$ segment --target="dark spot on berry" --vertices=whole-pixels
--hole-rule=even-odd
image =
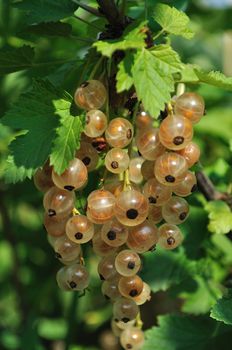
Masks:
[[[89,165],[91,161],[90,157],[87,157],[87,156],[83,158],[82,161],[87,167]]]
[[[114,320],[117,324],[119,321],[116,317]]]
[[[110,299],[110,297],[106,295],[104,295],[105,299],[108,300]]]
[[[116,238],[116,234],[115,231],[111,230],[107,233],[107,238],[112,241],[113,240],[117,239]]]
[[[105,280],[105,279],[102,274],[99,274],[99,276],[101,280]]]
[[[135,263],[132,261],[128,262],[128,266],[127,264],[128,269],[129,269],[133,270],[135,267]]]
[[[72,289],[76,288],[77,284],[73,281],[72,280],[69,284]]]
[[[138,149],[138,155],[141,156],[143,155],[141,153]]]
[[[186,212],[182,212],[179,216],[180,221],[181,220],[184,220],[186,218],[187,214]]]
[[[75,235],[75,237],[78,241],[79,240],[83,238],[83,234],[81,232],[77,232]]]
[[[87,81],[85,82],[84,82],[79,86],[82,88],[84,88],[88,86],[89,84],[89,82]]]
[[[134,297],[138,295],[138,291],[136,289],[132,289],[129,294],[131,297]]]
[[[132,349],[134,347],[130,344],[126,344],[126,349]]]
[[[197,191],[198,189],[198,188],[197,184],[194,184],[191,190],[192,193]]]
[[[99,152],[100,152],[106,149],[107,148],[107,144],[105,139],[102,137],[98,137],[100,138],[95,138],[92,142],[92,146]]]
[[[178,136],[173,139],[173,143],[176,145],[180,145],[183,144],[184,140],[184,137],[180,136]]]
[[[70,185],[66,185],[65,187],[64,185],[64,189],[69,191],[73,191],[75,187]]]
[[[118,162],[117,161],[113,161],[111,164],[111,166],[113,169],[117,169],[119,166]]]
[[[175,240],[174,237],[169,237],[167,240],[167,244],[170,246],[175,244]]]
[[[149,203],[154,204],[156,204],[157,201],[156,198],[155,198],[151,196],[148,198],[149,202]]]
[[[129,318],[125,317],[123,319],[122,317],[122,321],[125,323],[127,323],[131,320]]]
[[[138,211],[135,209],[129,209],[128,211],[127,209],[126,215],[128,219],[136,219],[138,215]]]
[[[130,129],[129,128],[126,135],[128,139],[131,139],[132,135],[132,130]]]
[[[166,181],[170,183],[174,183],[175,181],[175,177],[174,177],[171,175],[167,175],[165,178]]]
[[[55,252],[55,258],[60,259],[62,258],[61,254],[57,252]]]
[[[48,216],[51,217],[56,215],[56,211],[52,209],[49,209],[48,212]]]

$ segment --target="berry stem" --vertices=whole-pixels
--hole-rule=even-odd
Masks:
[[[101,17],[103,16],[98,10],[94,8],[83,3],[76,0],[71,0],[75,3],[81,8],[90,13],[96,16]]]
[[[94,78],[96,74],[98,69],[102,63],[104,59],[104,58],[105,57],[101,56],[94,67],[89,77],[89,81],[90,80]]]
[[[124,173],[124,182],[123,191],[125,191],[131,188],[131,184],[129,178],[129,170],[127,169]]]
[[[73,17],[78,20],[79,20],[84,23],[100,31],[102,31],[102,28],[99,27],[94,24],[89,22],[82,18],[76,15],[73,16]]]

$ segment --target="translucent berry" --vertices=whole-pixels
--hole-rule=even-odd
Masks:
[[[205,104],[203,98],[199,95],[195,93],[185,93],[178,97],[176,101],[175,108],[175,114],[183,116],[187,118],[194,124],[200,121],[200,120],[204,114],[205,110]]]
[[[136,327],[128,327],[121,333],[120,338],[120,342],[124,350],[138,350],[142,349],[144,342],[144,334],[142,330]]]
[[[89,283],[89,274],[85,266],[76,263],[76,264],[71,265],[66,267],[66,277],[67,283],[70,287],[73,290],[78,291],[82,291],[86,289],[88,287]]]
[[[103,295],[107,298],[105,299],[110,299],[113,301],[114,301],[121,296],[121,295],[118,288],[119,277],[117,275],[116,278],[112,279],[113,280],[108,280],[103,282],[101,290]]]
[[[84,132],[88,137],[95,138],[101,136],[105,131],[107,127],[107,123],[108,123],[107,117],[102,111],[95,109],[88,111],[88,113],[86,115],[86,123],[85,127]]]
[[[89,172],[93,170],[95,170],[99,160],[98,152],[95,149],[90,143],[86,142],[81,142],[81,144],[80,148],[76,153],[76,158],[80,159],[86,167],[88,171]]]
[[[105,135],[107,141],[111,147],[122,148],[127,147],[125,146],[129,145],[132,140],[133,136],[133,127],[132,125],[127,119],[123,118],[116,118],[112,120],[111,120],[106,130]]]
[[[126,151],[120,148],[113,148],[106,154],[105,161],[105,165],[106,167],[110,172],[115,174],[119,174],[123,172],[128,168],[129,164],[129,157]]]
[[[155,164],[154,172],[157,179],[161,184],[163,184],[167,186],[172,186],[176,184],[181,182],[184,178],[186,174],[188,167],[188,165],[184,157],[183,157],[177,153],[173,152],[168,152],[159,157],[156,161]]]
[[[36,187],[39,191],[44,192],[48,191],[52,186],[54,186],[52,179],[52,168],[49,164],[49,162],[46,162],[42,169],[38,169],[35,174],[33,178],[34,179],[34,183]]]
[[[127,244],[128,247],[138,253],[143,253],[150,250],[151,249],[157,244],[159,237],[157,228],[152,221],[146,220],[146,221],[139,225],[130,229]]]
[[[94,226],[93,224],[86,216],[82,215],[75,215],[68,220],[66,226],[66,234],[69,239],[74,242],[80,244],[86,243],[92,239],[94,232]]]
[[[70,191],[82,188],[86,183],[88,179],[88,174],[87,169],[83,162],[79,159],[78,158],[74,158],[69,164],[68,168],[60,175],[59,175],[53,170],[52,174],[52,178],[55,185],[59,188],[64,189]]]
[[[200,150],[199,146],[195,143],[194,142],[190,142],[185,148],[177,152],[184,157],[187,162],[189,168],[193,166],[196,162],[197,163],[200,157]]]
[[[66,291],[71,291],[71,287],[68,285],[66,277],[66,267],[61,267],[63,268],[59,269],[56,275],[56,280],[58,285],[61,290]]]
[[[112,193],[103,189],[99,190],[96,190],[91,193],[88,197],[87,202],[88,202],[87,215],[90,220],[94,223],[98,224],[102,224],[106,222],[112,218],[114,214],[115,198]]]
[[[136,144],[141,155],[146,159],[152,161],[154,160],[163,153],[164,153],[165,149],[163,145],[160,143],[159,136],[159,130],[155,128],[148,128],[138,134],[136,138]]]
[[[155,163],[156,162],[152,161],[145,160],[142,164],[141,168],[141,172],[144,180],[149,180],[149,179],[154,177],[154,167]]]
[[[132,159],[131,158],[129,165],[129,178],[133,183],[140,184],[143,180],[143,178],[141,170],[142,165],[144,161],[145,160],[141,157],[136,157]]]
[[[120,292],[122,296],[126,297],[131,298],[138,296],[142,291],[143,287],[143,282],[141,278],[137,275],[132,275],[134,276],[124,276],[120,278],[118,286]]]
[[[183,236],[178,226],[170,224],[163,224],[163,225],[159,227],[159,239],[158,243],[162,248],[169,249],[169,250],[174,249],[179,246],[182,242],[183,240]]]
[[[180,116],[170,115],[162,121],[159,131],[159,138],[161,143],[167,148],[172,150],[176,150],[183,149],[191,140],[193,136],[193,127],[191,122],[186,118]]]
[[[65,236],[61,236],[56,240],[54,244],[55,256],[60,260],[67,262],[71,262],[75,260],[79,257],[81,250],[79,245],[74,243],[71,241]]]
[[[163,218],[162,213],[162,207],[158,207],[153,204],[150,204],[149,207],[148,219],[154,223],[156,224],[162,221]]]
[[[81,84],[81,86],[76,90],[74,98],[76,104],[81,108],[86,110],[95,109],[100,109],[104,104],[106,100],[107,94],[106,90],[104,86],[100,81],[96,80],[90,80]]]
[[[123,330],[118,327],[118,322],[116,322],[113,318],[111,321],[111,327],[112,333],[116,336],[114,337],[119,337],[122,331]]]
[[[142,305],[146,303],[148,301],[150,301],[151,297],[151,290],[148,284],[144,282],[143,283],[143,289],[141,293],[133,299],[136,303],[138,305]]]
[[[118,273],[123,276],[132,276],[136,274],[139,270],[141,266],[141,260],[138,254],[134,251],[127,249],[125,249],[118,253],[118,254],[115,259],[115,267]]]
[[[141,111],[137,113],[135,120],[135,124],[139,132],[142,130],[140,129],[144,129],[152,126],[152,119],[150,115],[146,112],[145,111]]]
[[[173,192],[178,196],[184,197],[189,196],[189,195],[197,190],[197,181],[196,177],[194,173],[190,171],[189,170],[186,174],[186,175],[182,182],[181,182],[173,188]]]
[[[110,246],[114,247],[118,247],[121,246],[126,243],[128,236],[128,229],[117,220],[115,219],[109,221],[102,226],[101,235],[102,240]]]
[[[93,250],[97,255],[103,257],[114,253],[115,251],[116,253],[117,248],[109,245],[104,241],[102,240],[101,236],[101,232],[99,231],[95,233],[92,240]]]
[[[69,192],[64,190],[62,190],[56,187],[52,187],[45,193],[43,201],[43,204],[47,214],[51,217],[52,216],[62,218],[67,217],[71,212],[74,207],[74,200],[75,198],[74,193]]]
[[[118,274],[115,267],[115,254],[110,254],[110,255],[103,257],[100,261],[98,265],[98,272],[101,279],[102,280],[110,280],[115,278]]]
[[[61,219],[51,216],[50,216],[47,214],[45,214],[43,223],[46,230],[48,234],[52,236],[57,237],[61,236],[65,234],[65,227],[67,222],[69,218],[69,215],[68,217],[60,218]]]
[[[187,201],[183,198],[175,196],[173,196],[162,208],[162,213],[164,220],[168,223],[177,225],[183,223],[187,218],[189,214],[189,206]]]
[[[135,226],[143,222],[146,218],[148,213],[149,205],[148,200],[139,192],[135,190],[128,190],[120,193],[116,199],[114,211],[116,218],[123,224],[127,226]]]
[[[116,320],[124,322],[122,323],[127,323],[130,321],[134,320],[138,314],[139,310],[139,309],[135,302],[131,299],[120,297],[115,302],[113,306],[113,312],[115,321]]]
[[[127,328],[135,325],[136,321],[136,319],[132,319],[134,320],[129,321],[126,323],[125,323],[122,321],[117,320],[117,322],[115,321],[116,322],[119,329],[123,330]]]
[[[156,206],[161,206],[164,204],[171,198],[172,192],[171,188],[160,183],[154,178],[148,180],[145,184],[143,188],[143,192],[146,198],[148,198],[150,204],[154,204]]]
[[[104,188],[110,191],[115,197],[116,199],[122,191],[123,193],[124,187],[124,181],[118,181],[117,179],[117,181],[109,183],[104,185]],[[140,192],[140,188],[137,184],[131,183],[130,185],[131,189],[135,190]]]

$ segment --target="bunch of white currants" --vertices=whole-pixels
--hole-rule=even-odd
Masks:
[[[120,337],[122,348],[137,350],[143,346],[144,338],[139,321],[139,306],[150,300],[151,296],[150,286],[138,276],[141,266],[140,254],[153,250],[157,244],[166,249],[173,249],[181,244],[183,237],[181,231],[177,225],[183,223],[189,215],[189,205],[184,198],[196,190],[197,184],[195,174],[189,170],[198,160],[200,155],[199,147],[192,141],[194,124],[198,122],[204,114],[205,107],[203,99],[195,93],[185,93],[173,100],[168,116],[161,122],[159,128],[154,128],[151,116],[141,109],[135,113],[134,123],[122,117],[109,120],[105,113],[100,110],[105,104],[107,97],[106,89],[100,81],[90,80],[80,86],[75,93],[75,103],[81,108],[86,110],[86,123],[79,150],[63,174],[58,175],[48,163],[35,174],[34,181],[38,189],[45,193],[43,202],[45,210],[44,223],[50,242],[54,249],[56,256],[64,265],[57,273],[57,283],[62,290],[84,291],[89,285],[89,275],[84,263],[81,250],[82,244],[92,241],[93,250],[101,259],[98,266],[99,276],[103,280],[102,294],[113,302],[113,310],[112,329],[115,335]],[[75,208],[75,190],[81,190],[88,182],[88,172],[93,171],[99,163],[100,156],[104,159],[105,173],[101,186],[88,195],[85,216]],[[98,147],[97,138],[101,138],[105,147]]]

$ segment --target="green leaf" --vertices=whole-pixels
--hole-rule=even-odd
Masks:
[[[1,49],[0,52],[0,74],[7,74],[18,71],[30,68],[32,64],[34,57],[34,49],[27,45],[25,45],[19,48],[15,48]]]
[[[232,213],[230,209],[226,203],[222,201],[209,201],[205,206],[206,211],[208,212],[208,216],[210,221],[208,227],[209,231],[213,233],[220,234],[225,234],[231,231],[232,229]]]
[[[180,284],[183,281],[192,276],[195,272],[196,265],[194,261],[188,260],[183,251],[179,251],[175,252],[162,250],[161,249],[156,251],[152,254],[150,253],[145,256],[144,267],[141,274],[142,274],[143,278],[150,286],[153,292],[161,291],[165,291],[171,287],[171,286]]]
[[[167,5],[163,4],[159,4],[155,7],[154,11],[154,15],[153,17],[156,22],[162,27],[165,32],[176,35],[182,36],[187,39],[191,39],[194,35],[193,31],[189,28],[189,17],[183,12],[176,9],[175,7],[171,7]]]
[[[143,350],[153,350],[157,349],[162,350],[201,350],[205,350],[207,345],[213,343],[217,335],[227,332],[230,328],[225,326],[218,328],[218,323],[208,318],[177,315],[173,314],[173,315],[158,316],[158,327],[154,327],[146,332],[147,338],[143,347]]]
[[[197,284],[196,290],[190,293],[185,292],[180,294],[180,297],[184,299],[185,301],[183,305],[181,310],[184,312],[197,315],[207,313],[215,302],[221,295],[221,291],[218,286],[214,281],[208,280],[205,277],[197,276],[194,279]]]
[[[60,174],[66,169],[70,161],[74,158],[76,150],[80,147],[80,136],[83,129],[83,118],[77,116],[75,117],[67,115],[61,119],[61,125],[57,129],[57,136],[54,142],[54,145],[51,153],[50,160],[51,165],[53,165],[56,172]]]
[[[225,324],[232,325],[232,289],[229,289],[227,295],[224,296],[220,299],[217,302],[213,307],[211,310],[210,317],[217,320],[218,321],[224,322]]]
[[[107,41],[99,41],[93,44],[93,45],[97,50],[99,52],[104,56],[109,57],[111,57],[115,51],[119,50],[123,50],[123,51],[131,49],[137,49],[142,48],[146,46],[145,40],[146,36],[146,33],[142,30],[145,25],[146,25],[146,21],[139,24],[141,25],[136,26],[136,28],[130,31],[122,37],[122,39]]]
[[[78,7],[73,1],[67,0],[24,0],[13,5],[21,10],[25,11],[27,15],[27,23],[30,24],[55,21],[71,16],[75,12]]]
[[[23,33],[27,33],[43,36],[55,36],[68,37],[71,35],[72,31],[72,27],[70,24],[57,21],[59,22],[54,22],[42,23],[35,25],[31,25],[26,28]]]
[[[133,81],[132,70],[134,58],[134,54],[130,52],[128,52],[123,60],[119,63],[118,68],[117,77],[116,75],[117,84],[116,86],[119,93],[130,89],[133,85]]]
[[[53,141],[56,133],[56,129],[59,124],[59,119],[66,116],[70,116],[70,108],[72,99],[70,95],[61,92],[48,82],[39,81],[35,81],[30,91],[21,95],[18,100],[9,110],[1,120],[2,124],[9,126],[14,129],[24,130],[24,134],[17,137],[10,145],[10,149],[14,158],[14,162],[18,168],[22,166],[28,170],[35,169],[43,165],[47,159],[51,151]]]
[[[177,52],[172,49],[171,46],[163,44],[164,45],[157,45],[151,52],[157,59],[157,63],[158,69],[162,70],[164,75],[165,74],[172,74],[180,72],[182,70],[183,66],[180,60],[180,58]]]
[[[199,82],[204,83],[211,85],[230,91],[232,91],[232,77],[226,77],[223,73],[216,71],[212,71],[208,73],[205,72],[199,69],[194,69],[195,73],[197,76],[199,80]]]
[[[174,82],[173,77],[171,73],[174,69],[173,62],[174,58],[173,54],[169,55],[171,64],[169,66],[167,61],[168,55],[166,55],[164,61],[159,51],[155,50],[151,51],[144,49],[139,51],[136,57],[134,65],[132,71],[135,88],[139,99],[142,100],[145,110],[149,112],[154,118],[158,117],[160,110],[163,110],[166,102],[168,102],[171,98],[171,92],[174,91]]]
[[[16,184],[14,183],[20,182],[26,179],[27,178],[31,179],[34,174],[35,170],[30,168],[28,169],[27,169],[23,166],[17,166],[14,161],[14,158],[11,156],[9,156],[6,161],[4,172],[4,178],[5,182],[9,184],[11,183]]]

